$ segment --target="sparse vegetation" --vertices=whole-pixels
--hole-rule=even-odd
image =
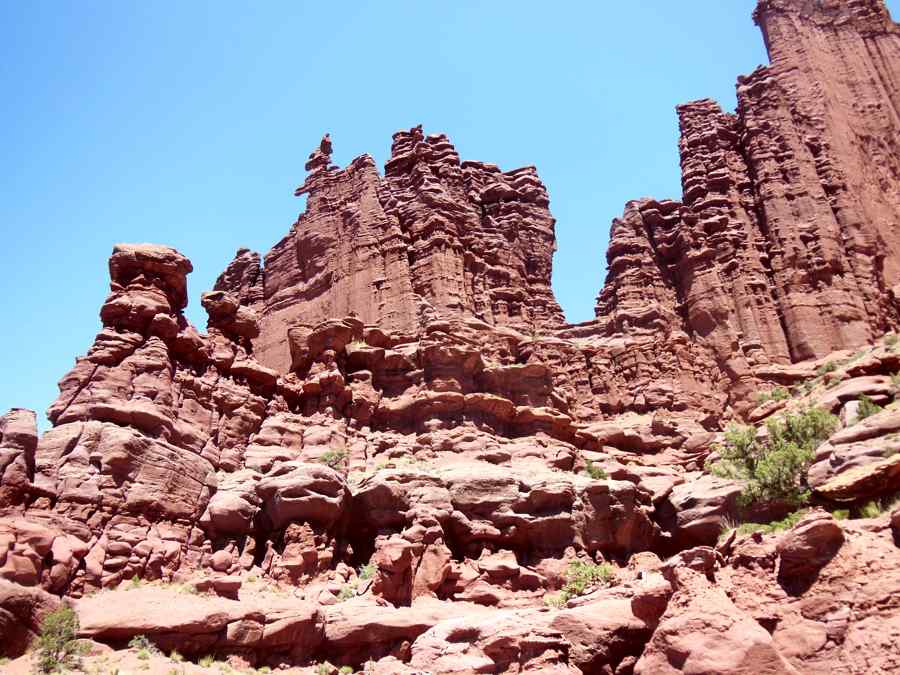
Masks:
[[[832,512],[832,516],[837,520],[846,520],[850,518],[850,509],[837,509]]]
[[[756,397],[757,403],[762,404],[771,401],[784,401],[791,398],[791,393],[786,387],[778,386],[769,391],[759,393]]]
[[[345,352],[349,353],[350,352],[360,349],[365,348],[368,344],[363,340],[353,340],[345,346]]]
[[[177,650],[172,650],[169,656],[170,659],[176,662],[183,662],[184,658]]]
[[[900,372],[892,374],[890,377],[892,386],[895,390],[900,391]]]
[[[855,421],[859,422],[882,411],[883,407],[873,402],[871,398],[863,394],[859,399],[859,404]]]
[[[342,468],[348,456],[347,450],[340,448],[326,451],[320,458],[319,461],[333,469],[337,470]]]
[[[882,510],[881,505],[875,501],[869,501],[859,508],[859,518],[875,518],[882,514]]]
[[[799,522],[808,512],[805,508],[792,513],[780,520],[773,521],[769,523],[754,523],[752,522],[740,523],[727,520],[723,522],[720,540],[729,534],[732,530],[736,530],[738,535],[748,535],[757,532],[764,534],[771,534],[783,531],[791,528]]]
[[[137,589],[141,587],[141,582],[140,578],[135,574],[129,581],[129,587],[132,589]]]
[[[356,595],[356,584],[346,583],[341,588],[337,596],[338,600],[343,601],[350,599]]]
[[[159,652],[155,645],[144,635],[136,635],[128,642],[128,647],[131,649],[148,651],[149,652]]]
[[[898,335],[894,333],[890,333],[884,336],[884,341],[885,345],[893,350],[893,349],[898,342]]]
[[[609,586],[613,584],[615,579],[615,571],[612,565],[605,563],[598,564],[576,560],[570,563],[565,573],[566,583],[560,593],[555,596],[546,596],[544,601],[548,606],[557,607],[562,607],[572,598],[585,594],[591,588],[597,586]]]
[[[353,673],[353,668],[350,666],[343,666],[339,669],[339,673],[346,674],[344,675],[349,675]]]
[[[200,667],[207,668],[211,667],[215,661],[213,655],[207,655],[202,657],[198,660],[198,664]]]
[[[316,670],[317,675],[330,675],[335,669],[333,665],[326,661],[317,665]]]
[[[67,668],[76,668],[80,651],[80,647],[76,638],[79,627],[78,617],[72,608],[63,606],[47,615],[41,625],[40,633],[36,641],[37,651],[37,670],[42,673],[51,673],[63,671]]]
[[[592,479],[596,480],[607,479],[609,474],[600,466],[596,464],[591,460],[587,459],[584,473]]]
[[[817,369],[817,374],[820,378],[829,373],[836,371],[838,367],[838,363],[835,361],[828,361]]]
[[[371,579],[374,575],[375,571],[375,564],[370,562],[359,569],[358,573],[359,579],[363,580],[367,580]]]
[[[709,466],[708,470],[716,476],[744,481],[745,486],[739,500],[741,506],[777,501],[784,501],[798,507],[806,503],[810,494],[807,482],[807,473],[816,449],[837,427],[837,418],[821,409],[811,408],[795,414],[787,414],[782,418],[769,421],[767,425],[768,437],[764,440],[757,440],[757,431],[754,427],[731,426],[725,434],[726,443],[718,448],[720,459]]]

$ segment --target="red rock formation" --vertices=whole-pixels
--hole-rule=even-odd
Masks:
[[[634,200],[613,224],[607,258],[610,271],[592,322],[566,327],[549,285],[555,232],[546,192],[532,167],[505,172],[492,165],[462,161],[445,136],[399,131],[382,178],[368,155],[336,168],[328,135],[308,158],[305,213],[265,258],[242,248],[201,302],[209,317],[202,335],[184,319],[190,261],[164,245],[117,245],[110,259],[110,293],[101,309],[102,331],[63,381],[48,414],[54,426],[38,440],[33,412],[14,409],[0,420],[0,652],[19,655],[59,596],[76,597],[82,636],[119,647],[137,635],[194,659],[213,652],[239,666],[310,667],[334,673],[323,661],[384,673],[515,672],[556,673],[870,673],[899,669],[900,513],[888,498],[900,488],[897,337],[850,355],[899,321],[892,286],[900,273],[898,125],[898,30],[877,0],[761,0],[757,11],[773,63],[740,80],[736,115],[707,100],[679,106],[683,201]],[[719,536],[733,518],[783,513],[783,503],[739,507],[742,483],[704,472],[729,419],[740,415],[756,424],[811,405],[839,414],[843,425],[816,449],[804,481],[817,505],[847,509],[847,521],[815,509],[784,534]],[[863,396],[888,407],[860,421]],[[793,390],[760,403],[755,395],[777,384]],[[153,652],[152,669],[169,672],[169,658]]]
[[[228,292],[259,312],[261,335],[254,341],[259,361],[284,373],[290,364],[285,338],[287,330],[296,324],[311,326],[325,319],[354,314],[367,323],[415,335],[429,319],[475,316],[492,325],[509,325],[530,331],[561,325],[563,317],[550,288],[555,222],[548,210],[549,198],[533,167],[503,173],[494,165],[461,161],[445,135],[425,136],[420,128],[396,134],[383,180],[368,154],[358,158],[343,170],[330,164],[331,142],[327,135],[305,165],[310,174],[295,194],[308,195],[307,207],[288,235],[267,254],[262,269],[257,256],[241,249],[214,289]]]

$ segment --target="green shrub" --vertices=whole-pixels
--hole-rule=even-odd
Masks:
[[[198,664],[200,667],[207,668],[211,667],[215,661],[214,657],[211,654],[206,656],[202,657],[198,660]]]
[[[359,579],[363,580],[367,580],[371,579],[374,575],[375,571],[375,564],[370,562],[359,569],[358,573]]]
[[[363,340],[353,340],[346,345],[344,349],[346,353],[360,349],[365,348],[368,344]]]
[[[79,627],[78,617],[72,608],[64,606],[48,614],[41,625],[40,632],[36,642],[38,659],[37,666],[39,672],[46,673],[58,672],[67,668],[76,668],[80,649],[76,638]]]
[[[791,398],[790,391],[785,387],[779,386],[767,392],[762,392],[757,395],[757,403],[762,404],[771,401],[783,401]]]
[[[345,461],[348,455],[346,449],[333,449],[325,452],[319,459],[319,461],[336,470],[342,468]]]
[[[608,474],[602,467],[597,465],[591,460],[586,460],[586,466],[584,472],[586,475],[592,479],[597,480],[608,479]]]
[[[872,399],[865,395],[859,397],[859,406],[857,411],[856,422],[859,422],[882,411],[883,407],[873,402]]]
[[[615,569],[607,563],[597,564],[575,560],[570,563],[565,573],[566,582],[560,594],[554,599],[544,601],[553,606],[562,606],[570,599],[584,594],[590,588],[597,585],[608,586],[614,582],[615,576]]]
[[[850,518],[850,509],[837,509],[832,512],[832,516],[837,520],[846,520]]]
[[[875,501],[870,501],[859,508],[859,518],[875,518],[882,514],[882,510],[881,505]]]
[[[817,373],[818,376],[821,377],[828,373],[836,371],[838,367],[838,363],[834,361],[829,361],[824,364],[818,368]]]
[[[342,586],[337,596],[338,600],[343,601],[350,599],[356,595],[356,584],[347,583]]]
[[[780,520],[772,521],[768,523],[755,523],[751,522],[743,523],[734,523],[729,521],[723,522],[722,536],[726,535],[732,530],[736,530],[739,535],[746,535],[758,532],[765,534],[771,534],[786,530],[791,528],[799,522],[808,512],[805,508],[792,513]]]
[[[144,634],[133,636],[128,644],[129,649],[143,650],[151,653],[155,653],[159,651],[157,648]]]
[[[814,458],[815,449],[837,428],[837,418],[821,409],[811,408],[796,414],[789,414],[780,419],[771,420],[767,423],[768,439],[757,441],[757,431],[753,427],[731,426],[725,434],[726,443],[718,448],[720,459],[708,467],[711,473],[721,477],[744,481],[745,486],[739,498],[740,505],[746,507],[758,503],[782,501],[798,506],[805,504],[810,494],[807,482],[808,469]]]
[[[350,666],[343,666],[339,669],[339,673],[346,675],[350,675],[354,672],[352,667]]]
[[[890,377],[892,386],[895,390],[900,390],[900,372],[892,374]]]

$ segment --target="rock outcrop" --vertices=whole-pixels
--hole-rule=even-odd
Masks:
[[[0,654],[18,657],[59,602],[73,603],[92,658],[123,658],[130,641],[147,646],[133,657],[168,673],[172,649],[190,660],[226,658],[234,665],[335,673],[338,666],[375,673],[885,673],[900,670],[900,516],[893,496],[900,490],[900,351],[893,330],[900,326],[900,31],[879,0],[760,0],[756,13],[772,62],[738,81],[738,111],[730,115],[709,99],[678,107],[683,198],[635,200],[613,224],[607,258],[609,273],[591,322],[567,326],[550,288],[555,236],[548,195],[533,166],[504,172],[495,165],[461,160],[448,139],[415,128],[397,133],[382,176],[367,155],[339,169],[327,134],[306,162],[306,208],[285,238],[263,257],[243,248],[200,301],[209,316],[204,334],[186,321],[188,259],[172,248],[148,244],[116,245],[109,262],[110,288],[94,343],[62,380],[48,416],[54,427],[38,438],[34,413],[16,408],[0,419]],[[801,485],[818,509],[769,526],[730,527],[737,518],[771,521],[789,514],[789,503],[742,504],[743,480],[709,474],[729,422],[744,421],[761,440],[775,432],[765,423],[812,407],[838,415],[840,423],[809,457]]]

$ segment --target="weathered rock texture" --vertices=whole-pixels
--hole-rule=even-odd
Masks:
[[[212,652],[242,666],[307,667],[326,661],[378,673],[888,673],[900,669],[900,516],[889,498],[900,489],[897,337],[870,344],[899,323],[894,289],[900,277],[900,31],[877,0],[762,0],[757,12],[773,62],[738,82],[738,113],[726,114],[710,100],[680,106],[683,200],[637,200],[613,224],[608,253],[609,273],[593,322],[566,326],[550,288],[554,227],[546,191],[532,167],[505,172],[493,165],[462,161],[446,137],[414,129],[397,133],[382,177],[368,155],[336,168],[328,135],[306,163],[306,208],[287,236],[264,257],[242,248],[201,302],[209,317],[204,335],[184,319],[190,261],[170,247],[118,244],[109,259],[110,293],[101,309],[102,331],[64,379],[48,414],[54,427],[38,439],[32,412],[15,409],[0,419],[0,633],[4,652],[18,656],[60,596],[75,598],[83,636],[121,649],[137,634],[195,660]],[[817,449],[807,480],[816,503],[850,517],[845,522],[816,509],[782,535],[718,536],[739,511],[740,482],[706,474],[705,465],[728,422],[739,417],[755,425],[810,404],[840,415],[843,425]],[[756,395],[779,384],[792,392],[759,404]],[[860,422],[863,395],[886,408]],[[574,563],[599,575],[572,587]],[[153,667],[168,673],[167,658],[154,654]]]
[[[607,335],[649,335],[659,342],[680,344],[684,332],[703,354],[700,361],[715,364],[714,372],[724,374],[733,398],[743,397],[755,368],[824,356],[831,351],[862,345],[898,324],[893,288],[900,279],[900,143],[900,28],[891,21],[881,0],[837,1],[772,0],[760,2],[755,16],[766,38],[772,64],[738,80],[738,114],[725,114],[713,100],[696,101],[679,107],[683,193],[682,202],[643,200],[629,204],[623,217],[613,224],[608,258],[610,273],[597,305],[597,317]],[[677,386],[691,385],[685,373]],[[705,379],[715,389],[722,384]]]
[[[284,371],[289,362],[284,339],[286,329],[298,323],[310,325],[354,312],[364,322],[415,335],[429,318],[477,317],[489,324],[537,331],[562,325],[562,314],[550,288],[552,256],[555,249],[554,220],[548,211],[549,198],[533,166],[503,173],[496,165],[461,160],[446,135],[425,135],[420,127],[396,134],[383,179],[369,155],[360,156],[343,169],[331,165],[331,141],[327,135],[307,163],[308,177],[295,194],[307,196],[307,207],[288,235],[265,256],[262,268],[258,257],[242,250],[215,287],[258,309],[262,318],[256,350],[262,363]]]

